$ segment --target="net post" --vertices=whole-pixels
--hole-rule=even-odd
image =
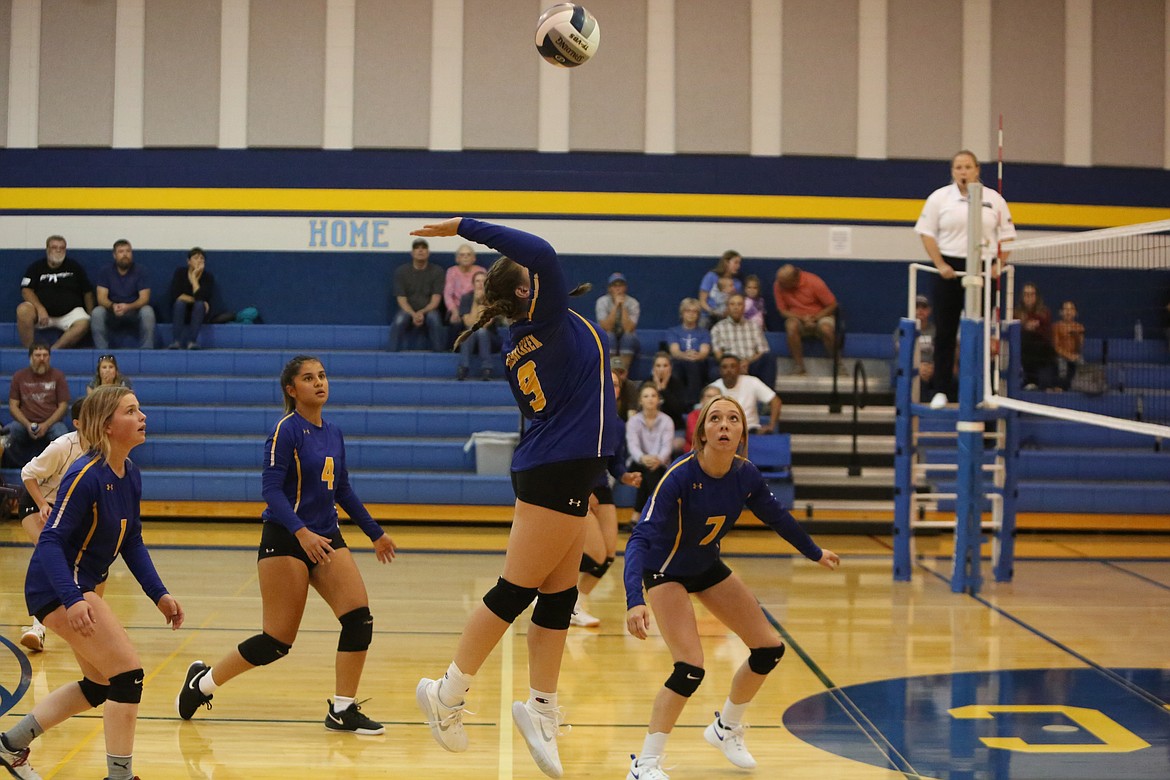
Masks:
[[[994,562],[993,575],[996,582],[1011,582],[1014,572],[1014,544],[1016,529],[1016,515],[1018,499],[1018,478],[1020,441],[1019,427],[1020,413],[1010,410],[1003,410],[1005,427],[1002,513],[1001,523],[997,531],[999,554]]]
[[[984,499],[982,466],[983,452],[984,422],[977,418],[978,395],[981,389],[982,325],[977,319],[964,317],[960,324],[960,369],[959,412],[956,424],[957,443],[956,506],[956,522],[951,590],[956,593],[978,593],[981,587],[982,504]]]
[[[914,447],[912,435],[912,391],[916,374],[913,367],[917,325],[915,320],[905,317],[900,320],[897,332],[898,348],[895,381],[895,430],[893,556],[893,575],[895,581],[907,581],[911,579],[912,562],[911,545],[912,541],[911,528],[912,497],[914,492],[912,473],[912,462]]]

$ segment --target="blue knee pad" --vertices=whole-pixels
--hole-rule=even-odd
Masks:
[[[360,607],[344,614],[339,619],[341,630],[337,650],[344,652],[361,652],[366,651],[372,642],[373,630],[373,617],[368,607]]]
[[[538,588],[522,588],[500,577],[496,585],[483,596],[483,602],[495,615],[510,624],[529,606],[536,597],[538,592]]]
[[[787,647],[782,644],[772,647],[752,648],[749,653],[748,664],[752,672],[761,675],[767,675],[776,667],[783,656]]]
[[[693,695],[701,683],[706,671],[701,667],[696,666],[683,662],[676,662],[672,673],[664,684],[666,688],[684,697],[688,698]]]
[[[238,645],[238,649],[244,660],[253,666],[264,666],[282,658],[291,650],[291,645],[284,643],[265,633],[261,633],[245,640]]]
[[[144,670],[139,668],[111,676],[108,688],[108,700],[112,702],[137,704],[141,701],[144,677]]]
[[[554,630],[567,630],[570,626],[572,615],[578,596],[578,588],[574,586],[566,590],[555,593],[539,593],[532,615],[532,623],[542,627]]]
[[[88,703],[94,708],[101,706],[108,698],[110,686],[97,683],[87,678],[83,677],[78,683],[82,693]]]

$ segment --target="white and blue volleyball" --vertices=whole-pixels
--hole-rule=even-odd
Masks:
[[[544,59],[555,66],[567,68],[576,67],[588,61],[595,53],[599,42],[600,32],[596,19],[583,6],[572,3],[560,3],[545,10],[539,18],[535,38],[536,49]]]

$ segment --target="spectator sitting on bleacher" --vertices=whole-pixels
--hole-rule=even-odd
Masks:
[[[86,395],[90,394],[99,387],[106,385],[113,386],[121,386],[132,390],[132,384],[129,378],[121,373],[115,356],[111,354],[100,355],[93,377],[86,387]]]
[[[486,274],[487,270],[476,264],[475,250],[468,244],[463,244],[455,252],[455,264],[446,270],[443,291],[443,301],[448,313],[448,322],[456,327],[459,333],[464,329],[464,319],[461,312],[461,302],[464,296],[473,291],[476,274]]]
[[[688,407],[682,382],[672,374],[672,364],[668,353],[660,351],[655,355],[650,383],[659,391],[661,402],[660,411],[671,418],[676,435],[673,452],[677,453],[681,452],[684,444],[684,425]]]
[[[1021,305],[1018,312],[1021,328],[1021,360],[1024,376],[1025,389],[1049,389],[1056,385],[1056,353],[1053,347],[1051,315],[1035,284],[1026,282],[1021,291]]]
[[[719,280],[725,276],[731,276],[735,292],[743,292],[743,286],[739,279],[742,257],[736,250],[726,250],[721,256],[715,267],[703,276],[699,285],[698,298],[702,312],[702,319],[704,327],[710,327],[713,320],[713,307],[709,299],[713,290],[719,291]]]
[[[762,331],[766,330],[765,319],[765,303],[761,293],[761,282],[758,276],[753,274],[746,277],[744,284],[744,296],[745,304],[744,319],[757,324]]]
[[[441,303],[444,284],[444,272],[440,267],[429,263],[429,244],[424,238],[416,238],[412,243],[412,262],[400,265],[394,274],[394,293],[399,311],[394,315],[389,338],[389,351],[396,352],[401,350],[402,337],[407,328],[422,328],[426,330],[431,351],[444,352],[446,331],[438,310]]]
[[[629,379],[628,363],[622,355],[614,355],[611,359],[611,371],[620,381],[619,386],[615,386],[615,392],[617,396],[617,411],[620,418],[625,421],[637,411],[640,383]]]
[[[51,349],[47,344],[38,342],[29,347],[29,366],[14,373],[10,385],[9,410],[14,421],[7,426],[8,440],[6,455],[15,467],[21,468],[42,451],[54,439],[69,432],[64,420],[70,400],[68,384],[64,373],[51,366]]]
[[[711,400],[723,396],[720,388],[713,384],[704,388],[699,401],[692,410],[688,413],[685,424],[685,430],[684,453],[692,451],[694,434],[698,419],[704,406]]]
[[[1061,309],[1061,319],[1052,325],[1053,347],[1057,355],[1057,385],[1064,390],[1069,390],[1076,373],[1078,364],[1083,363],[1084,326],[1076,320],[1077,314],[1076,304],[1072,300],[1063,302]]]
[[[707,383],[707,361],[711,351],[710,333],[699,325],[701,310],[698,300],[694,298],[684,298],[679,305],[680,324],[668,330],[665,338],[673,364],[674,372],[683,383],[687,405],[692,407],[697,401],[701,390]]]
[[[934,371],[934,344],[935,326],[931,318],[931,306],[930,299],[924,295],[917,295],[915,301],[915,315],[917,335],[916,348],[918,352],[918,386],[919,392],[915,400],[928,398],[932,395]],[[897,355],[899,344],[896,330],[894,340],[895,357]]]
[[[606,293],[598,298],[595,306],[596,322],[609,336],[611,353],[621,355],[631,363],[640,349],[640,341],[636,332],[640,314],[640,304],[636,299],[628,294],[628,285],[623,273],[614,273],[609,276]]]
[[[151,287],[145,270],[134,262],[132,246],[128,240],[120,239],[113,244],[114,262],[100,271],[96,278],[97,305],[92,311],[91,330],[95,347],[100,350],[108,350],[110,329],[137,327],[141,349],[154,349],[155,311],[150,305]]]
[[[490,322],[474,330],[459,346],[459,362],[456,379],[460,381],[465,380],[470,370],[470,362],[473,351],[478,351],[481,364],[481,379],[485,381],[490,380],[492,375],[491,361],[493,354],[497,354],[502,343],[497,330],[505,323],[503,317],[498,317]],[[474,274],[472,290],[462,296],[457,311],[462,316],[461,325],[468,329],[474,328],[484,310],[484,287],[487,273],[482,271]]]
[[[63,333],[51,347],[57,349],[75,345],[89,332],[91,311],[94,307],[94,289],[84,268],[76,261],[66,255],[66,241],[61,235],[52,235],[47,239],[45,256],[28,267],[21,281],[21,293],[23,300],[16,308],[17,327],[21,345],[26,349],[33,344],[36,328],[58,328]]]
[[[660,411],[661,397],[657,389],[650,381],[642,385],[639,394],[639,411],[631,417],[626,428],[626,439],[630,457],[629,471],[643,473],[642,481],[637,490],[634,508],[639,513],[670,465],[674,435],[674,425],[669,416]]]
[[[709,327],[713,327],[728,316],[727,309],[728,302],[732,296],[741,293],[737,288],[737,280],[729,275],[724,275],[717,280],[717,286],[710,291],[707,301],[711,312],[708,321]]]
[[[213,274],[205,269],[205,253],[199,246],[188,250],[186,264],[175,269],[170,285],[169,296],[173,302],[172,313],[173,340],[167,349],[199,349],[198,336],[202,325],[210,312],[212,298],[215,292],[215,280]]]
[[[711,333],[712,345],[715,357],[721,361],[724,355],[729,353],[741,356],[741,373],[748,374],[758,378],[770,388],[775,385],[775,362],[762,329],[758,325],[747,320],[744,316],[744,295],[736,294],[729,299],[727,308],[728,316],[714,326]]]
[[[795,365],[794,374],[801,375],[806,373],[803,356],[803,339],[819,336],[829,357],[833,355],[836,336],[834,317],[838,304],[836,298],[819,276],[799,269],[792,264],[786,264],[777,271],[773,290],[777,312],[784,318],[788,346]]]
[[[739,357],[729,352],[723,355],[719,364],[721,379],[711,384],[724,395],[735,399],[743,407],[745,415],[745,423],[749,433],[772,433],[776,431],[781,409],[781,400],[774,390],[754,376],[741,374],[741,361]],[[767,426],[761,427],[758,404],[769,404],[769,422]]]

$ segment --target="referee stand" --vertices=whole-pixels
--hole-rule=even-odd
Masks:
[[[1018,413],[981,407],[986,371],[984,321],[966,316],[960,322],[959,405],[936,409],[912,399],[918,375],[915,365],[917,322],[909,317],[900,320],[897,337],[899,346],[895,374],[895,436],[894,580],[910,581],[913,564],[913,536],[915,529],[954,529],[951,588],[954,593],[978,593],[984,583],[981,568],[983,531],[992,532],[993,575],[998,582],[1010,581],[1013,573],[1018,453]],[[971,237],[967,274],[964,278],[967,313],[984,311],[978,234]],[[955,440],[954,458],[935,463],[924,462],[920,441]],[[1012,364],[1007,374],[1008,383],[1019,383],[1019,327],[1008,327],[1003,335]],[[954,472],[954,492],[918,492],[928,474]],[[925,518],[925,503],[954,501],[955,519],[929,520]],[[954,422],[954,433],[920,431],[923,420]],[[973,221],[978,222],[982,190],[971,187]],[[989,422],[993,424],[990,447],[986,446]],[[985,508],[991,513],[988,521],[982,520]]]

